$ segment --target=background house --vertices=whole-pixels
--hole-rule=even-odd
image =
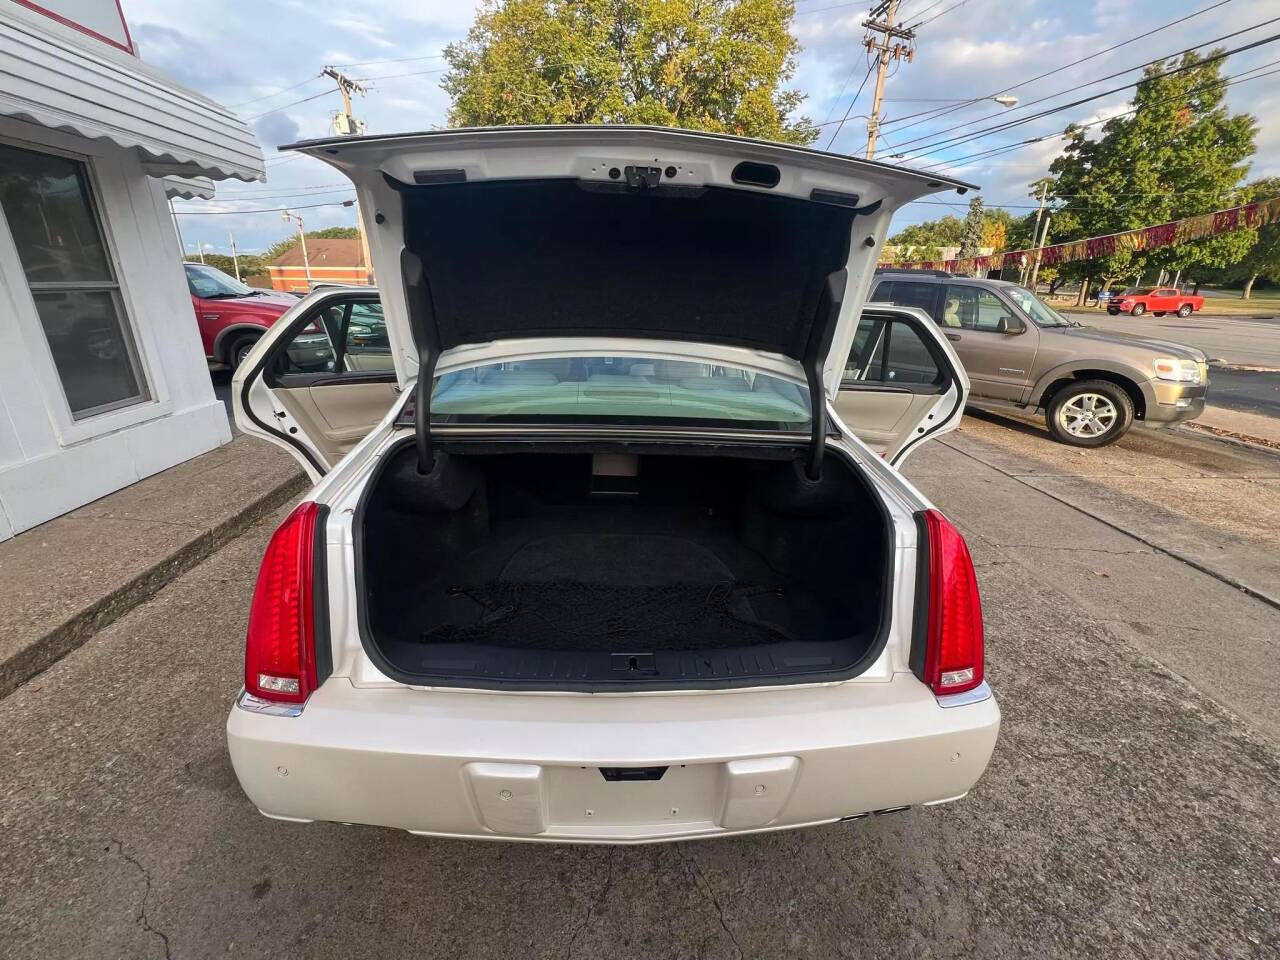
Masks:
[[[367,264],[363,255],[361,241],[357,238],[311,238],[306,241],[306,259],[305,263],[301,245],[295,245],[276,258],[268,267],[272,289],[293,293],[307,293],[313,284],[326,283],[363,286],[369,284]]]
[[[41,4],[0,2],[0,216],[0,540],[231,440],[225,410],[214,396],[184,279],[181,252],[165,195],[206,196],[213,180],[265,180],[262,150],[245,124],[221,106],[172,82],[140,62],[116,0],[41,0]]]

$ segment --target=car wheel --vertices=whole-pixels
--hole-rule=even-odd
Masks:
[[[233,370],[239,367],[258,341],[258,337],[250,336],[238,338],[232,345],[228,353],[230,364]]]
[[[1177,311],[1177,315],[1182,318],[1189,317],[1193,312],[1193,306],[1188,303],[1181,305]]]
[[[1120,311],[1118,308],[1112,308],[1108,307],[1107,312],[1109,315],[1114,316],[1119,315]]]
[[[1131,315],[1135,317],[1140,316],[1146,312],[1146,308],[1144,304],[1139,303],[1132,306]]]
[[[1095,448],[1113,443],[1127,432],[1134,419],[1133,403],[1127,392],[1115,384],[1104,380],[1091,380],[1072,383],[1059,390],[1052,398],[1046,410],[1046,421],[1050,434],[1060,442],[1078,447]]]

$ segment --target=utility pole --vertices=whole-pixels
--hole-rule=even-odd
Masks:
[[[204,253],[204,246],[205,246],[203,242],[197,242],[198,252],[200,261],[202,265],[206,263]]]
[[[228,233],[233,261],[235,276],[237,281],[241,281],[241,277],[238,264],[238,255],[233,233],[230,231]]]
[[[1047,183],[1042,183],[1042,187],[1032,233],[1032,241],[1035,242],[1038,236],[1047,196]],[[1025,286],[1027,282],[1030,263],[1025,263],[1020,271],[1019,279],[1019,283]]]
[[[351,93],[357,93],[364,97],[366,90],[360,84],[349,78],[334,67],[326,66],[322,72],[322,76],[328,76],[336,82],[343,101],[343,112],[335,115],[333,125],[335,134],[342,136],[362,135],[365,130],[365,124],[354,117],[351,98]],[[367,235],[364,226],[362,212],[357,204],[357,225],[365,274],[366,283],[372,285],[374,281]]]
[[[1051,219],[1051,215],[1046,215],[1044,219],[1043,228],[1037,246],[1035,258],[1032,268],[1029,285],[1028,289],[1035,295],[1037,288],[1038,271],[1040,266],[1042,251],[1046,243]]]
[[[305,235],[303,227],[303,218],[299,215],[295,215],[286,210],[282,210],[282,219],[286,222],[295,221],[297,226],[298,234],[300,242],[307,287],[309,293],[312,286],[312,280],[307,249],[305,241]]]
[[[903,58],[912,63],[914,56],[914,31],[894,26],[900,0],[882,0],[870,12],[868,19],[862,23],[867,32],[863,42],[866,49],[877,56],[877,77],[872,107],[867,126],[866,159],[874,158],[880,122],[880,112],[889,63]],[[884,20],[875,19],[883,14]]]

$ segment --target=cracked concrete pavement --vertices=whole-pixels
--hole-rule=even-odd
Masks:
[[[1275,701],[1280,610],[1170,556],[1177,525],[1151,527],[1146,544],[1116,528],[1135,521],[1120,498],[1110,526],[1023,481],[1043,482],[1062,498],[1092,495],[1095,486],[1061,485],[1073,475],[1099,486],[1162,473],[1186,478],[1202,448],[1167,450],[1158,470],[1129,444],[1063,469],[1065,450],[1041,439],[970,418],[961,432],[922,451],[907,472],[966,532],[978,564],[988,633],[988,674],[1004,710],[1004,727],[991,767],[970,797],[951,805],[816,829],[674,845],[606,848],[433,840],[364,826],[286,824],[261,818],[241,794],[226,758],[222,723],[241,673],[241,644],[252,580],[271,522],[255,527],[0,702],[0,821],[7,843],[0,874],[0,935],[7,955],[26,958],[555,957],[1273,957],[1280,948],[1280,717]],[[1181,494],[1164,502],[1211,544],[1263,549],[1275,531],[1248,530],[1246,503],[1224,513]],[[1264,479],[1266,464],[1221,462],[1223,476]]]

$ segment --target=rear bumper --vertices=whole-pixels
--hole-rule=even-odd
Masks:
[[[889,682],[674,695],[521,695],[410,689],[357,689],[340,677],[323,684],[298,716],[269,716],[233,706],[227,725],[229,752],[239,781],[252,802],[267,816],[303,821],[322,820],[382,825],[431,835],[572,842],[644,842],[721,835],[815,824],[892,808],[958,799],[976,783],[989,761],[1001,719],[995,699],[962,695],[947,709],[911,675],[902,673]],[[666,767],[646,780],[606,780],[600,768]]]

